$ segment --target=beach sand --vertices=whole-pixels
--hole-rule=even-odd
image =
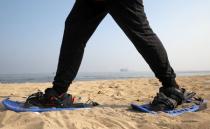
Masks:
[[[110,80],[88,81],[77,81],[72,84],[68,92],[75,96],[82,97],[81,101],[85,102],[90,98],[95,101],[99,102],[101,106],[90,109],[71,111],[59,111],[40,113],[29,113],[31,112],[18,113],[6,110],[1,103],[0,108],[0,128],[3,129],[210,129],[210,110],[209,106],[206,110],[194,113],[188,113],[175,117],[171,117],[164,113],[161,113],[157,115],[135,112],[131,110],[129,105],[133,102],[138,103],[150,102],[157,92],[160,84],[156,78],[136,78],[135,79],[121,80]],[[9,95],[10,99],[24,101],[28,95],[37,91],[38,90],[43,90],[52,85],[49,83],[22,83],[18,84],[0,84],[0,101]],[[210,101],[210,76],[192,76],[190,77],[178,77],[177,80],[180,85],[189,90],[195,91],[201,96]]]

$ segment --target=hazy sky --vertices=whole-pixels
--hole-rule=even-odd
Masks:
[[[35,0],[31,1],[27,0],[0,0],[0,74],[7,73],[40,73],[55,72],[56,70],[60,47],[64,26],[64,22],[66,17],[70,11],[75,1],[73,0]],[[147,16],[153,29],[162,41],[168,53],[171,64],[176,71],[195,70],[210,70],[210,0],[145,0],[144,3]],[[136,50],[132,44],[113,20],[109,14],[99,26],[97,30],[88,42],[80,71],[87,72],[119,71],[120,68],[128,68],[129,70],[142,71],[146,71],[150,70],[145,62]]]

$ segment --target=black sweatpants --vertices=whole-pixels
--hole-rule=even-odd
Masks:
[[[175,78],[175,74],[171,66],[170,66],[166,51],[163,46],[160,40],[152,30],[149,25],[147,18],[144,11],[143,0],[77,0],[74,6],[66,20],[64,33],[57,70],[56,75],[54,79],[53,86],[57,91],[61,93],[67,91],[69,86],[74,79],[78,71],[83,55],[85,46],[89,39],[96,29],[99,24],[105,16],[109,13],[120,27],[124,31],[127,36],[132,42],[140,54],[141,54],[155,74],[155,75],[165,87],[176,86]]]

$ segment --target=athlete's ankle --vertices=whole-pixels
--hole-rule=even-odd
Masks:
[[[162,81],[162,85],[164,88],[173,87],[174,87],[179,89],[180,87],[177,83],[175,79],[169,79]]]

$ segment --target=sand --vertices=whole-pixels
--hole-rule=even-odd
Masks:
[[[0,110],[0,128],[3,129],[210,129],[210,108],[207,108],[206,110],[194,113],[188,113],[175,117],[171,117],[164,113],[161,113],[157,115],[135,112],[131,110],[129,106],[131,102],[139,103],[148,102],[152,100],[160,85],[157,79],[153,78],[135,78],[137,79],[119,80],[112,80],[90,81],[73,82],[68,92],[78,97],[82,97],[81,101],[85,102],[89,97],[95,101],[100,102],[101,106],[90,109],[71,111],[59,111],[40,113],[32,113],[28,112],[22,113],[18,113],[6,110],[1,103]],[[10,99],[24,101],[28,95],[37,91],[38,90],[43,90],[52,85],[49,83],[23,83],[19,84],[0,84],[0,101],[9,95]],[[198,95],[210,100],[210,76],[192,76],[190,77],[178,77],[177,80],[180,85],[189,90],[196,91]]]

